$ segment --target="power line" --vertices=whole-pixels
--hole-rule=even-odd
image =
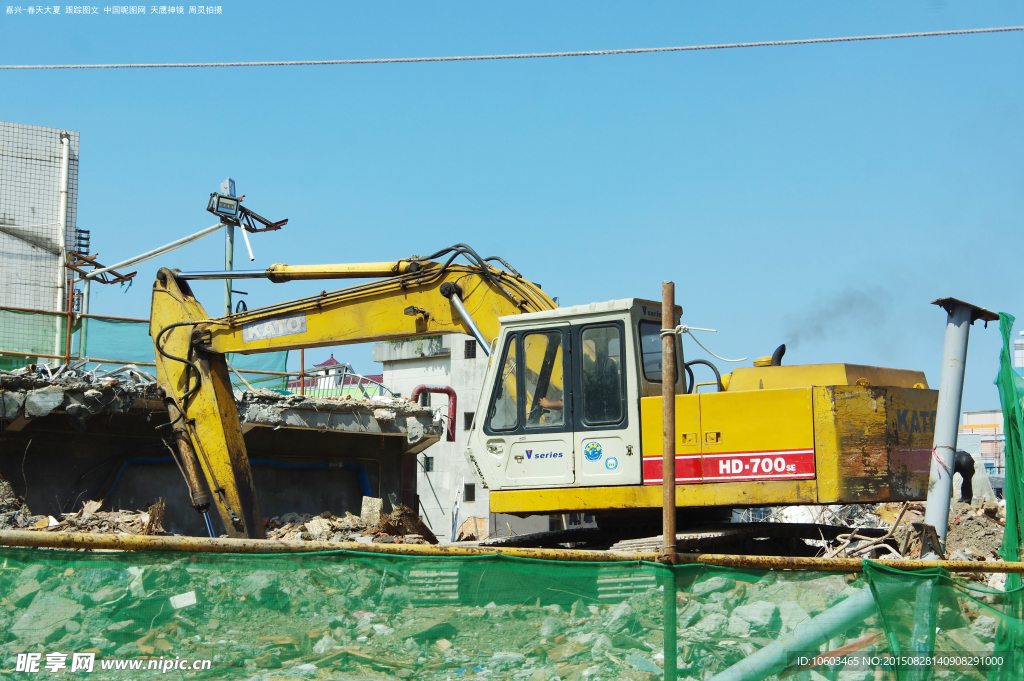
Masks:
[[[170,68],[254,67],[267,66],[299,66],[377,64],[472,61],[598,56],[690,51],[849,42],[1010,32],[1023,31],[1024,26],[990,28],[827,38],[686,46],[585,51],[437,57],[331,60],[236,62],[135,64],[40,65],[0,65],[1,70],[83,69]]]

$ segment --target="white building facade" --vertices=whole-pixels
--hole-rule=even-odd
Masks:
[[[463,454],[467,433],[475,417],[489,360],[472,336],[458,334],[375,344],[372,359],[383,364],[383,384],[395,393],[409,398],[418,385],[451,387],[456,395],[455,424],[455,443],[443,439],[418,456],[417,486],[421,518],[442,541],[450,540],[462,530],[463,536],[471,534],[477,539],[549,530],[549,516],[534,516],[524,519],[502,514],[490,514],[488,490],[483,488]],[[429,394],[429,406],[441,409],[448,426],[449,396],[442,393]]]
[[[79,134],[71,131],[0,121],[0,306],[35,310],[62,311],[67,309],[67,274],[63,259],[66,252],[74,249],[80,234],[77,229],[77,206]],[[62,355],[64,351],[63,319],[59,317],[0,309],[0,368],[9,368],[35,360],[12,353]],[[64,168],[64,144],[61,138],[67,138],[67,169]],[[66,209],[62,199],[66,171]]]

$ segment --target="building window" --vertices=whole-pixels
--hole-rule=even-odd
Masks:
[[[475,502],[475,483],[466,483],[464,486],[464,502]]]
[[[465,340],[464,359],[475,359],[477,356],[477,340]]]
[[[423,466],[424,472],[430,472],[434,471],[434,457],[430,456],[425,456]]]
[[[464,430],[471,430],[475,414],[475,412],[464,412]]]
[[[431,407],[431,393],[424,391],[419,395],[419,399],[418,401],[420,406],[427,407]]]
[[[563,519],[561,515],[549,515],[549,531],[559,531],[564,529]]]

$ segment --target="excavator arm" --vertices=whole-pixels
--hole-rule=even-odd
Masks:
[[[499,330],[499,316],[554,309],[556,305],[541,289],[498,258],[481,259],[468,247],[460,245],[423,258],[415,257],[394,262],[313,266],[274,265],[264,271],[205,272],[189,273],[160,269],[153,290],[150,332],[156,348],[157,378],[172,418],[171,425],[196,510],[203,512],[215,507],[229,535],[263,538],[264,531],[225,357],[227,353],[255,353],[459,333],[475,336],[487,353]],[[266,278],[277,283],[295,280],[384,277],[376,281],[221,318],[211,319],[192,293],[188,280],[234,278]],[[201,472],[213,497],[207,496],[198,481]],[[470,264],[453,263],[458,255],[465,255]],[[499,260],[507,270],[488,264]],[[449,256],[443,263],[432,259]]]

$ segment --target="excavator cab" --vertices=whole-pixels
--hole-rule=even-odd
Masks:
[[[660,305],[655,302],[629,299],[500,318],[501,331],[497,339],[477,413],[483,415],[470,435],[467,455],[491,490],[603,485],[637,485],[642,483],[640,396],[661,393]]]

